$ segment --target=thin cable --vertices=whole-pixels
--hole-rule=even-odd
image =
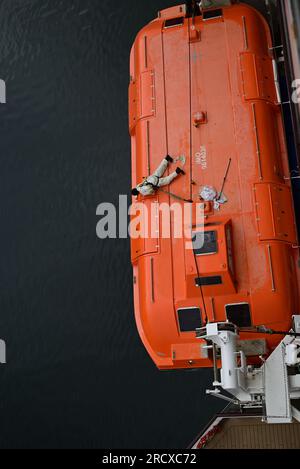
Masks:
[[[157,189],[159,190],[157,191],[162,192],[178,200],[188,203],[193,203],[193,200],[191,199],[186,199],[171,192],[164,190],[160,188]]]
[[[276,331],[271,329],[263,330],[253,330],[241,329],[241,328],[238,330],[242,333],[264,334],[275,335],[286,335],[294,337],[300,337],[300,333],[293,332],[287,331]]]
[[[209,321],[207,311],[206,305],[204,297],[203,289],[201,283],[199,285],[199,286],[201,294],[201,297],[204,309],[205,317],[205,325],[207,325]],[[195,252],[193,249],[194,258],[196,266],[197,274],[199,281],[200,281],[200,276],[199,269]]]

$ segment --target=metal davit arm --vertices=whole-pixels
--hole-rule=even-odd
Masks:
[[[242,339],[238,344],[239,333],[237,328],[232,323],[212,323],[197,331],[197,337],[212,342],[221,352],[221,380],[213,383],[216,389],[207,391],[207,394],[214,395],[238,404],[241,409],[262,409],[264,413],[264,422],[269,423],[292,423],[293,418],[300,421],[300,412],[295,405],[294,401],[300,398],[300,340],[298,336],[300,329],[300,316],[293,316],[293,331],[287,334],[277,347],[265,361],[261,356],[262,366],[249,366],[244,352],[242,348]],[[221,388],[233,396],[233,400],[223,395],[218,388]]]

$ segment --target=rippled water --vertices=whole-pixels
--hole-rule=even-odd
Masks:
[[[127,128],[127,96],[129,51],[136,32],[155,15],[158,9],[177,2],[162,0],[140,1],[134,0],[0,0],[0,77],[7,82],[7,105],[0,105],[0,205],[1,221],[0,242],[1,250],[0,273],[0,336],[8,342],[8,364],[0,368],[0,447],[85,447],[185,447],[213,413],[219,403],[204,397],[204,388],[210,380],[211,371],[183,373],[159,373],[146,354],[138,337],[133,317],[131,269],[129,259],[129,243],[125,240],[100,241],[95,237],[96,207],[101,201],[117,202],[119,193],[128,193],[130,186],[130,143]]]

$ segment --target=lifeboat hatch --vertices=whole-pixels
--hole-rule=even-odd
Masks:
[[[140,74],[139,80],[132,79],[129,85],[129,127],[130,135],[134,135],[136,124],[142,119],[154,117],[156,110],[155,79],[154,70],[146,70]]]
[[[157,197],[152,197],[144,200],[143,210],[141,211],[138,204],[133,204],[132,209],[131,220],[131,224],[136,216],[137,220],[135,228],[137,232],[137,235],[131,232],[131,258],[132,262],[136,261],[138,257],[145,255],[158,253],[159,247],[159,225],[158,202]],[[139,231],[143,225],[145,232]]]
[[[268,56],[258,56],[257,54],[250,52],[243,52],[240,56],[240,62],[242,77],[244,99],[247,100],[261,99],[268,100],[272,102],[277,102],[276,87],[270,87],[270,83],[274,81],[274,71],[272,59]],[[253,77],[258,77],[254,81]]]
[[[201,310],[197,307],[190,307],[188,308],[182,308],[177,310],[180,332],[193,332],[197,329],[202,327]]]
[[[195,267],[192,272],[187,270],[187,284],[190,289],[197,287],[204,287],[204,295],[212,296],[236,293],[236,285],[234,267],[232,239],[232,226],[231,219],[215,225],[210,223],[197,232],[193,232],[193,246]]]
[[[232,323],[239,327],[250,327],[252,324],[251,320],[250,307],[248,303],[240,303],[238,304],[229,304],[225,306],[226,316],[227,316],[227,320]]]
[[[293,205],[291,191],[290,187],[283,184],[265,183],[260,183],[255,185],[254,191],[255,195],[258,230],[259,231],[258,235],[260,241],[272,240],[285,241],[292,244],[297,244],[297,240],[296,229],[294,221]]]

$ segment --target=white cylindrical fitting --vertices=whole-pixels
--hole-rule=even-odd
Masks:
[[[220,337],[222,341],[221,350],[222,369],[221,372],[221,380],[223,389],[228,390],[232,390],[238,387],[237,369],[236,356],[236,334],[227,331],[221,333]]]

